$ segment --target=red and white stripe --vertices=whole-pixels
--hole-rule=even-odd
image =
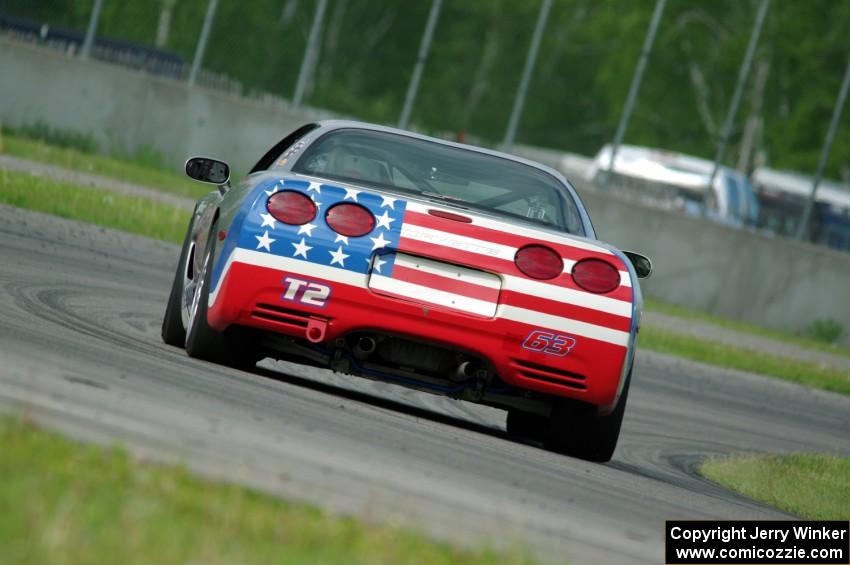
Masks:
[[[489,318],[495,317],[501,288],[501,282],[498,276],[480,271],[458,267],[442,262],[396,253],[391,276],[382,275],[373,270],[368,284],[373,291],[421,303],[431,304]]]
[[[409,201],[406,211],[399,244],[399,250],[416,255],[443,258],[447,261],[476,266],[487,271],[501,273],[499,304],[493,316],[537,327],[550,329],[624,346],[628,344],[631,324],[633,292],[631,278],[620,259],[608,249],[585,240],[546,233],[526,227],[468,214],[472,221],[468,223],[448,221],[428,214],[429,209],[453,210]],[[555,279],[544,281],[531,279],[519,273],[513,261],[518,249],[531,243],[546,245],[560,254],[564,260],[564,273]],[[575,262],[587,258],[600,258],[616,266],[620,274],[620,288],[604,295],[590,293],[580,288],[572,279],[570,272]],[[435,293],[435,289],[445,289],[446,278],[413,287],[406,286],[400,296],[416,296],[416,300],[451,307],[457,307],[456,291],[445,294]],[[470,288],[462,296],[478,300],[486,294],[487,288]],[[475,313],[490,311],[477,302],[468,305],[479,309]],[[454,305],[445,302],[456,300]]]

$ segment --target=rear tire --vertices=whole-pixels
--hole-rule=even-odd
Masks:
[[[185,349],[190,357],[227,365],[235,368],[247,370],[253,368],[263,357],[257,344],[259,340],[249,332],[242,328],[234,327],[229,328],[224,332],[220,332],[209,326],[207,318],[209,295],[215,251],[216,240],[214,236],[217,232],[217,221],[211,228],[200,272],[197,274],[198,281],[189,318],[189,327],[185,339]]]
[[[194,215],[189,223],[173,281],[162,324],[161,335],[163,342],[169,345],[184,348],[186,339],[186,328],[184,327],[181,313],[182,297],[188,264]]]
[[[543,416],[522,411],[515,409],[510,409],[507,414],[506,427],[507,433],[511,436],[536,441],[541,441],[547,424],[547,419]]]
[[[185,339],[185,349],[190,357],[217,362],[223,361],[222,355],[224,343],[221,334],[209,326],[207,320],[207,315],[209,296],[209,288],[211,281],[215,244],[215,238],[211,235],[216,233],[217,221],[211,228],[200,271],[197,275],[198,281],[189,317],[189,325]]]
[[[606,462],[610,460],[615,450],[618,440],[630,386],[631,370],[626,378],[623,390],[614,411],[606,416],[599,416],[596,406],[560,398],[553,405],[551,414],[543,436],[544,447],[564,454],[596,462]]]

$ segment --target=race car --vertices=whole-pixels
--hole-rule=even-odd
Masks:
[[[509,434],[542,443],[545,448],[594,461],[609,461],[616,447],[628,394],[642,302],[638,278],[650,275],[651,263],[642,255],[621,251],[597,240],[589,216],[573,186],[556,171],[511,155],[360,122],[326,121],[304,125],[272,147],[241,182],[231,187],[227,162],[196,156],[185,163],[189,177],[218,186],[198,201],[188,227],[162,325],[164,342],[184,348],[190,357],[246,368],[267,357],[303,363],[505,409]]]

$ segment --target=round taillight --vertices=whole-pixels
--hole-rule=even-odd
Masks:
[[[614,266],[604,260],[598,259],[586,259],[578,262],[573,266],[572,273],[572,277],[575,283],[583,289],[595,293],[607,293],[612,291],[619,287],[620,283],[620,274]]]
[[[348,203],[342,203],[329,208],[326,214],[326,222],[334,231],[344,236],[355,237],[363,236],[372,231],[375,225],[375,219],[372,213],[360,205]]]
[[[563,260],[556,252],[549,248],[541,245],[529,245],[520,249],[515,256],[515,263],[518,269],[526,275],[532,278],[545,280],[554,278],[561,274],[563,270]]]
[[[270,214],[277,220],[290,225],[300,225],[305,224],[315,218],[317,209],[315,204],[309,197],[302,193],[293,191],[282,191],[274,194],[268,199],[267,208]]]

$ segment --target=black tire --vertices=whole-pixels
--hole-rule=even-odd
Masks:
[[[190,326],[186,334],[185,347],[187,354],[191,357],[222,364],[241,369],[250,369],[263,357],[258,348],[256,339],[251,340],[251,335],[240,328],[230,328],[222,333],[209,326],[207,319],[207,313],[216,241],[214,236],[217,232],[217,221],[211,228],[200,272],[198,274],[200,285],[198,300],[194,315],[190,317]]]
[[[507,414],[506,427],[507,433],[511,436],[536,441],[541,441],[548,421],[545,417],[540,415],[524,412],[517,409],[509,409]]]
[[[631,377],[631,370],[627,377],[619,400],[613,412],[606,416],[600,416],[596,407],[585,403],[561,399],[555,402],[543,436],[543,445],[548,449],[568,455],[595,462],[606,462],[611,459],[616,447],[626,406]]]
[[[245,370],[252,370],[258,362],[266,357],[260,346],[262,339],[261,333],[248,328],[238,327],[231,327],[221,335],[223,346],[222,352],[223,358],[221,362],[234,368]]]
[[[224,341],[221,334],[209,326],[207,320],[207,313],[209,297],[209,289],[211,281],[216,240],[213,236],[216,232],[217,221],[211,228],[203,258],[200,271],[197,275],[199,279],[199,296],[193,299],[198,303],[193,305],[193,313],[190,317],[190,323],[186,333],[185,348],[190,357],[217,362],[224,361]]]
[[[193,222],[193,218],[189,223],[179,259],[165,311],[161,332],[162,341],[169,345],[184,348],[186,339],[186,329],[183,324],[181,312],[182,300],[184,271],[190,247]]]

